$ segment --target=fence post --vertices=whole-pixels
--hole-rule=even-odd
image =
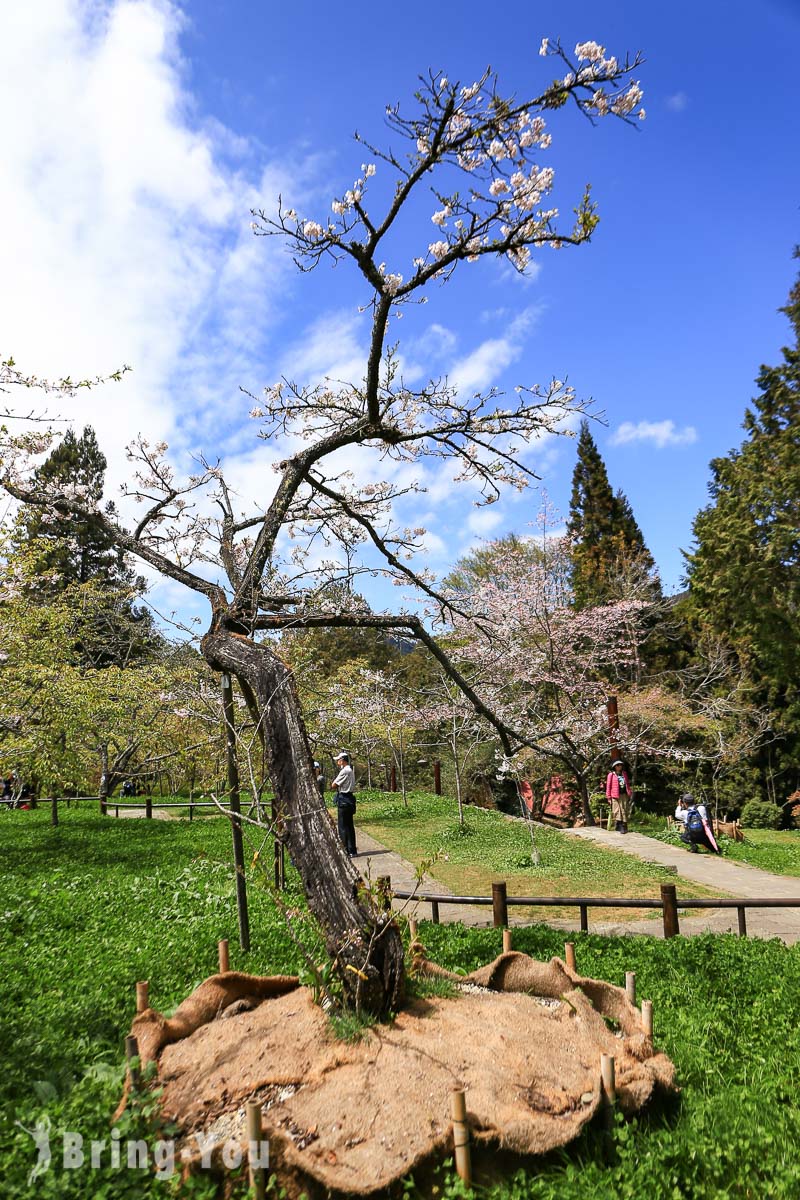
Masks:
[[[390,792],[395,793],[397,790],[396,767],[393,764],[390,770],[390,777],[389,788]]]
[[[58,801],[56,796],[54,795],[51,801],[51,824],[54,826],[58,826],[59,821],[58,812]]]
[[[676,886],[669,884],[662,884],[660,889],[663,909],[663,922],[664,938],[670,938],[680,934],[677,903]]]
[[[442,794],[441,783],[441,765],[440,760],[436,759],[433,764],[434,780],[434,791],[435,795],[439,796]]]
[[[580,928],[581,932],[588,932],[588,906],[585,904],[579,904],[580,920]]]
[[[507,892],[507,885],[505,881],[492,882],[492,893],[493,923],[495,927],[504,927],[508,925]]]
[[[437,900],[431,900],[431,918],[433,923],[438,925],[440,923],[439,904]]]
[[[746,918],[746,910],[745,906],[737,906],[738,924],[738,931],[740,937],[747,937]]]
[[[152,819],[153,815],[152,795],[149,792],[145,799],[146,819]]]

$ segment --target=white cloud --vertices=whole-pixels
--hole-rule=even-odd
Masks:
[[[669,446],[691,445],[697,441],[697,430],[692,426],[685,426],[681,429],[677,429],[673,420],[664,420],[659,422],[643,421],[636,423],[628,421],[622,423],[614,432],[609,440],[611,445],[625,445],[633,443],[649,442],[659,449]]]
[[[496,505],[488,508],[475,509],[469,516],[466,523],[468,529],[473,533],[485,535],[495,529],[506,520],[504,513],[497,510]]]
[[[677,113],[685,111],[689,103],[689,98],[687,94],[681,90],[668,96],[666,100],[666,105],[669,110]]]
[[[530,306],[516,316],[503,336],[485,340],[475,350],[452,366],[449,375],[449,382],[460,392],[480,392],[499,382],[500,373],[518,359],[525,348],[525,336],[532,329],[540,315],[541,309],[537,306]]]
[[[253,163],[253,150],[215,121],[202,119],[184,85],[185,67],[177,45],[184,18],[170,0],[41,0],[0,6],[0,42],[6,50],[0,81],[0,109],[6,113],[0,171],[1,351],[14,356],[21,369],[44,376],[90,377],[129,364],[135,369],[119,384],[90,391],[58,405],[59,414],[94,426],[109,461],[110,491],[125,471],[123,446],[139,431],[183,449],[218,450],[224,438],[239,383],[261,382],[262,362],[252,347],[265,339],[277,310],[270,300],[289,265],[267,239],[254,239],[249,227],[249,207],[270,204],[281,185],[284,169]]]

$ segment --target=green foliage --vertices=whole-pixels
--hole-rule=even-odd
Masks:
[[[621,491],[612,492],[604,462],[591,434],[588,421],[584,420],[580,426],[567,529],[573,542],[572,563],[572,584],[576,606],[580,608],[613,602],[638,582],[648,578],[655,595],[659,587],[651,577],[655,566],[629,502]]]
[[[793,345],[783,349],[783,362],[776,367],[762,366],[756,381],[760,390],[744,418],[745,439],[739,448],[711,462],[710,504],[697,515],[694,525],[695,546],[687,558],[692,600],[701,621],[733,646],[743,670],[751,676],[774,711],[774,725],[784,736],[783,755],[795,778],[800,764],[800,715],[797,681],[800,674],[800,633],[796,616],[800,605],[800,303],[800,280],[796,281],[784,310],[792,327]]]
[[[235,950],[235,911],[226,822],[117,822],[69,810],[58,829],[49,829],[46,813],[5,813],[0,861],[4,882],[4,937],[0,944],[5,1006],[0,1031],[0,1159],[4,1168],[3,1195],[11,1200],[61,1200],[193,1197],[197,1200],[221,1200],[221,1185],[208,1173],[181,1184],[144,1171],[52,1169],[27,1182],[36,1155],[29,1129],[48,1123],[56,1149],[64,1129],[109,1142],[108,1118],[119,1097],[123,1077],[122,1042],[133,1014],[133,981],[148,977],[155,1006],[168,1013],[216,964],[216,939],[231,938],[233,968],[261,972],[297,971],[304,960],[268,890],[250,886],[254,950],[246,957]],[[533,1165],[499,1165],[495,1156],[478,1157],[482,1193],[493,1200],[640,1200],[794,1198],[800,1189],[800,1165],[793,1149],[800,1137],[800,1111],[792,1101],[800,1081],[800,948],[769,942],[710,936],[671,940],[575,936],[580,971],[621,984],[626,970],[636,970],[638,995],[654,999],[657,1044],[676,1061],[681,1097],[675,1106],[653,1107],[627,1123],[618,1117],[610,1155],[598,1130],[590,1128],[577,1143]],[[461,974],[490,961],[501,949],[500,930],[421,924],[420,936],[433,960]],[[124,1139],[170,1132],[160,1124],[154,1092],[129,1107],[119,1127]],[[515,947],[542,959],[563,954],[563,933],[543,926],[515,929]],[[447,1162],[420,1191],[407,1179],[403,1194],[455,1197],[465,1193]],[[411,995],[442,995],[441,981],[411,981]],[[299,915],[303,906],[296,875],[289,869],[289,901]],[[375,809],[412,824],[395,802],[375,799]],[[310,927],[303,929],[313,957],[322,953]]]
[[[776,829],[780,826],[781,815],[780,811],[774,804],[767,801],[754,800],[747,801],[741,812],[741,822],[744,828],[769,829]]]
[[[9,1199],[160,1197],[174,1194],[176,1181],[158,1181],[145,1172],[112,1169],[63,1171],[49,1170],[29,1186],[27,1179],[36,1157],[32,1139],[15,1121],[32,1130],[38,1121],[48,1121],[57,1146],[63,1129],[81,1132],[85,1139],[109,1139],[109,1117],[119,1099],[123,1075],[122,1046],[134,1013],[134,981],[148,978],[152,1003],[167,1014],[216,967],[216,944],[221,936],[231,939],[231,968],[266,974],[299,971],[305,960],[280,911],[257,873],[248,890],[254,949],[246,956],[237,951],[235,898],[228,822],[117,821],[62,807],[60,827],[51,829],[46,811],[1,813],[0,871],[3,881],[0,969],[4,983],[3,1019],[0,1023],[0,1159],[4,1170],[3,1195]],[[298,877],[289,867],[287,902],[294,908],[308,954],[320,959],[325,952],[304,908]],[[191,1183],[189,1193],[199,1198],[219,1195],[216,1183],[207,1178]],[[147,1113],[124,1118],[146,1124]]]

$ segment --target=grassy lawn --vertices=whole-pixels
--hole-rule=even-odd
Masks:
[[[533,868],[531,826],[498,813],[469,806],[465,811],[465,828],[459,827],[454,800],[425,793],[411,793],[407,809],[398,797],[377,792],[359,792],[357,825],[416,866],[428,862],[427,872],[457,894],[490,895],[492,880],[506,879],[509,895],[659,897],[661,883],[676,883],[675,874],[664,867],[644,862],[620,852],[567,836],[552,828],[536,827],[533,834],[541,862]],[[679,880],[679,896],[690,898],[724,894],[691,882]],[[651,910],[603,909],[603,920],[645,915]],[[534,909],[535,919],[575,915],[575,909]]]
[[[123,1040],[133,1015],[135,980],[149,978],[152,1003],[168,1013],[202,978],[216,970],[216,940],[230,937],[232,968],[267,973],[299,970],[303,960],[274,901],[254,876],[250,891],[253,949],[247,957],[238,952],[228,829],[224,821],[118,821],[72,810],[53,831],[47,812],[0,814],[0,870],[3,883],[3,935],[0,946],[4,1006],[0,1029],[0,1167],[3,1197],[113,1199],[183,1195],[223,1200],[207,1176],[180,1190],[179,1177],[161,1181],[146,1173],[112,1168],[63,1170],[60,1163],[61,1130],[77,1130],[88,1138],[109,1139],[109,1117],[121,1093]],[[682,1090],[678,1100],[616,1126],[612,1151],[592,1129],[566,1151],[527,1165],[484,1160],[483,1194],[495,1200],[678,1200],[793,1198],[800,1196],[800,1022],[800,946],[709,935],[669,941],[576,935],[579,970],[620,983],[626,970],[636,970],[639,995],[654,999],[657,1043],[675,1060]],[[500,931],[422,924],[420,933],[432,957],[453,969],[469,970],[493,958],[500,948]],[[28,1183],[35,1157],[32,1140],[16,1123],[49,1123],[56,1153],[52,1168]],[[563,951],[563,935],[540,925],[515,931],[515,946],[543,959]],[[442,1200],[462,1194],[447,1164],[424,1193]],[[287,900],[302,923],[303,901],[291,870]],[[568,863],[545,863],[546,869],[568,874]],[[304,934],[315,955],[314,932],[308,927]],[[420,1195],[410,1182],[403,1195]]]
[[[800,830],[783,830],[779,831],[755,829],[743,830],[745,841],[735,842],[723,836],[719,841],[723,856],[733,861],[742,862],[776,874],[800,877]],[[655,827],[641,830],[667,843],[682,846],[677,832]]]

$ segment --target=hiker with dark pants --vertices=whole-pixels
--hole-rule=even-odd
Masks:
[[[354,793],[355,777],[347,752],[342,752],[335,759],[339,771],[330,785],[335,792],[334,799],[337,807],[339,836],[346,851],[351,858],[357,854],[354,821],[356,807],[356,798]]]
[[[721,854],[710,825],[706,806],[702,804],[696,804],[692,795],[688,793],[682,796],[675,811],[675,819],[685,826],[680,835],[680,840],[689,845],[691,852],[698,853],[698,846],[705,846],[711,853]]]

